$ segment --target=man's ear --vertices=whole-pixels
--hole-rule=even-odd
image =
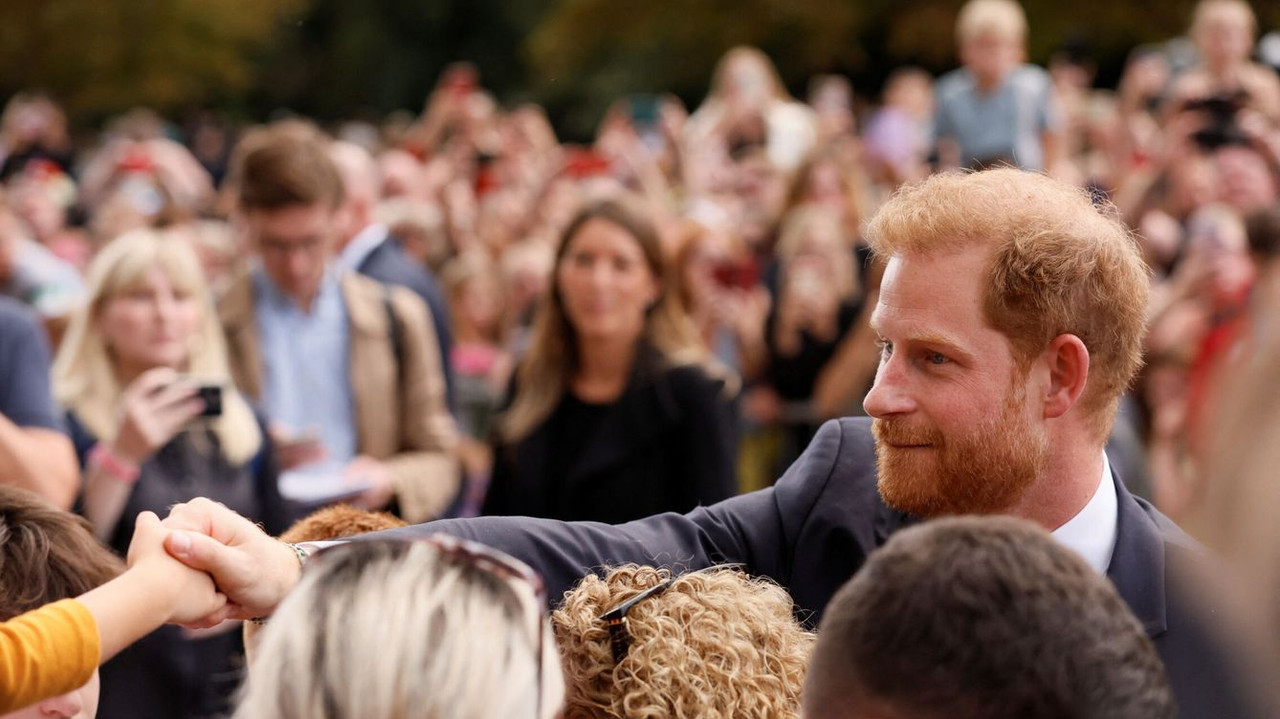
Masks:
[[[1049,372],[1049,383],[1044,399],[1044,416],[1050,420],[1063,416],[1074,406],[1084,392],[1089,372],[1090,358],[1088,350],[1080,338],[1072,334],[1062,334],[1051,340],[1044,352],[1043,358],[1047,364]]]

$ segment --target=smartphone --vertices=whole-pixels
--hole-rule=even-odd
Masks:
[[[198,387],[196,394],[204,403],[204,408],[198,416],[205,417],[217,417],[222,415],[223,411],[223,390],[220,385],[212,384],[205,384]]]
[[[656,125],[659,118],[661,98],[655,95],[634,95],[628,101],[630,120],[634,127],[646,127]]]

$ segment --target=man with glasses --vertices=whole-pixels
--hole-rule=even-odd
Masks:
[[[283,468],[319,461],[365,488],[355,502],[372,510],[395,504],[402,516],[417,522],[438,516],[456,496],[460,476],[455,460],[456,431],[445,404],[444,373],[430,315],[420,299],[407,289],[385,287],[370,279],[336,268],[332,258],[338,234],[345,225],[342,180],[328,153],[327,141],[317,130],[295,124],[270,127],[249,136],[239,150],[238,213],[257,262],[229,288],[218,308],[228,339],[233,375],[241,390],[262,404],[272,425]]]
[[[1183,716],[1244,716],[1226,673],[1229,666],[1171,575],[1199,559],[1200,547],[1150,505],[1130,495],[1102,453],[1119,399],[1140,365],[1147,306],[1147,271],[1127,231],[1113,218],[1096,210],[1085,193],[1042,175],[1001,168],[981,173],[943,173],[897,193],[868,225],[869,240],[888,265],[871,323],[883,343],[879,370],[864,406],[874,421],[850,418],[828,422],[774,487],[682,514],[665,514],[617,526],[510,518],[445,521],[394,531],[408,535],[440,531],[491,544],[528,562],[542,573],[554,598],[592,567],[629,562],[701,566],[736,561],[788,588],[799,607],[817,622],[832,595],[891,534],[921,519],[958,514],[1006,514],[1038,523],[1112,582],[1145,628],[1165,663]],[[250,615],[269,612],[297,579],[299,565],[293,553],[209,501],[176,507],[169,520],[175,529],[169,549],[190,565],[211,571],[222,589]]]

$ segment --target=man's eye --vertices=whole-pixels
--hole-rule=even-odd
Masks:
[[[877,340],[876,345],[881,356],[883,357],[887,357],[891,355],[893,350],[892,343],[884,340]]]
[[[937,352],[932,352],[927,355],[928,360],[931,364],[940,365],[947,363],[947,356]]]

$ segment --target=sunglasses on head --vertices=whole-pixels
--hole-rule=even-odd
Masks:
[[[644,590],[600,615],[598,619],[606,624],[610,635],[613,657],[616,666],[626,657],[632,642],[627,617],[628,612],[641,602],[664,592],[678,579],[708,573],[719,570],[745,570],[745,564],[733,563],[714,565],[680,575],[672,575],[661,582]]]
[[[425,544],[436,550],[445,560],[485,572],[499,580],[516,600],[527,630],[533,639],[537,654],[537,718],[555,716],[554,708],[544,706],[544,653],[547,649],[545,614],[547,596],[543,580],[532,568],[515,558],[485,545],[444,534],[436,534],[410,538],[370,540],[408,547],[417,544]],[[311,567],[327,555],[364,542],[350,542],[327,547],[316,552],[306,563]]]

